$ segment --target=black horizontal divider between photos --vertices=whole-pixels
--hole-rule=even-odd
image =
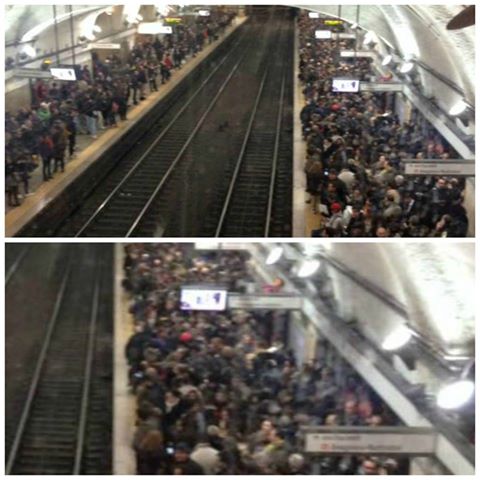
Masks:
[[[243,25],[237,29],[215,49],[189,74],[184,78],[161,100],[148,112],[133,127],[129,129],[94,162],[84,173],[80,175],[54,199],[43,208],[26,226],[17,233],[17,237],[42,237],[55,236],[58,230],[69,216],[77,209],[98,185],[118,164],[128,151],[138,146],[142,141],[147,139],[150,129],[145,129],[145,124],[154,127],[160,122],[171,106],[177,102],[179,97],[195,85],[205,69],[209,68],[220,56],[226,52],[242,33],[245,27]],[[145,144],[145,149],[149,146]]]

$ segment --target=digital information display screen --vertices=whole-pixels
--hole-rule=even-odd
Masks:
[[[332,81],[332,92],[341,92],[354,93],[359,92],[360,80],[335,78]]]
[[[159,22],[143,22],[138,25],[137,30],[138,34],[172,34],[172,26],[166,26]]]
[[[219,288],[206,288],[182,287],[181,289],[180,302],[182,310],[194,310],[217,311],[222,311],[226,309],[227,299],[227,290]]]
[[[315,33],[315,38],[318,39],[331,39],[332,37],[332,32],[329,30],[316,30]]]
[[[52,77],[59,80],[68,81],[75,81],[77,80],[75,70],[72,68],[51,68],[50,70]]]

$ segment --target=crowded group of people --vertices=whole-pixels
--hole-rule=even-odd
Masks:
[[[244,281],[255,282],[246,253],[235,251],[199,252],[190,244],[132,244],[125,247],[124,286],[130,300],[130,307],[135,329],[126,346],[125,353],[130,368],[128,376],[132,393],[136,399],[136,429],[132,444],[136,457],[138,474],[389,474],[408,472],[408,463],[400,459],[360,456],[330,456],[310,457],[305,452],[301,426],[364,426],[395,425],[399,422],[379,397],[339,358],[334,361],[323,358],[301,364],[271,322],[285,317],[273,317],[267,312],[250,312],[237,310],[216,312],[182,310],[179,300],[182,285],[225,285],[229,292],[242,290]]]
[[[173,35],[138,40],[123,63],[118,56],[112,55],[102,60],[94,53],[92,57],[92,69],[85,65],[77,73],[77,80],[73,82],[49,81],[38,79],[32,87],[32,103],[30,108],[21,108],[14,112],[6,112],[5,124],[6,182],[7,201],[9,206],[20,205],[20,198],[29,194],[31,173],[39,166],[42,170],[44,182],[50,180],[55,173],[64,171],[66,161],[75,157],[77,136],[84,134],[96,139],[99,130],[117,126],[117,122],[126,120],[129,106],[136,105],[150,93],[158,90],[158,86],[169,81],[172,70],[181,68],[188,56],[195,56],[205,45],[218,37],[233,20],[234,15],[212,9],[209,17],[197,17],[190,23],[175,25]]]
[[[304,11],[298,19],[300,45],[299,75],[306,103],[301,112],[301,120],[306,149],[305,171],[309,196],[307,202],[318,217],[318,228],[312,232],[312,236],[342,237],[465,237],[468,229],[468,219],[463,204],[464,180],[456,177],[408,176],[404,174],[402,163],[403,159],[436,159],[440,161],[459,156],[414,108],[411,121],[402,123],[387,101],[386,93],[361,92],[357,93],[342,93],[332,89],[332,78],[349,78],[364,81],[388,81],[392,76],[381,78],[374,73],[370,58],[344,58],[339,55],[340,50],[353,50],[355,40],[315,40],[315,30],[321,27],[322,19],[310,19]]]

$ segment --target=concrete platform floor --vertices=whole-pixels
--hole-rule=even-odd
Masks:
[[[132,445],[135,429],[135,420],[136,402],[128,384],[128,373],[129,369],[125,355],[125,347],[134,330],[134,324],[132,315],[128,313],[128,297],[122,286],[124,253],[122,244],[118,243],[115,245],[114,268],[114,385],[113,399],[114,403],[113,414],[113,475],[134,475],[136,471],[136,462]]]
[[[294,105],[293,112],[294,117],[293,146],[293,231],[293,237],[311,237],[311,231],[320,228],[322,221],[322,216],[318,213],[313,213],[313,204],[306,203],[310,195],[305,191],[306,187],[306,176],[304,171],[306,156],[306,143],[303,139],[302,132],[302,127],[300,119],[300,113],[305,103],[301,84],[298,78],[299,53],[298,44],[298,31],[296,25],[295,30],[294,53],[294,67],[293,71],[294,79],[294,97],[293,101]]]

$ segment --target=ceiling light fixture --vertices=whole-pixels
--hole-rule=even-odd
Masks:
[[[283,248],[281,247],[274,247],[269,253],[266,260],[266,265],[272,265],[276,263],[282,257],[283,253]]]
[[[382,348],[387,351],[393,351],[398,350],[406,345],[410,340],[413,334],[411,330],[405,325],[400,325],[391,332],[385,339],[382,344]]]
[[[452,107],[449,111],[449,115],[453,116],[457,116],[460,115],[465,112],[465,111],[468,107],[468,105],[465,101],[461,100],[454,105]]]
[[[310,276],[314,274],[318,269],[320,265],[320,261],[315,259],[306,259],[308,260],[304,260],[300,266],[297,274],[299,278],[305,278]]]
[[[385,56],[381,64],[383,65],[381,66],[386,66],[390,64],[391,63],[393,59],[392,55],[388,54],[390,55]]]
[[[410,61],[407,61],[403,63],[400,68],[400,72],[404,74],[408,73],[413,69],[414,65],[414,63]]]
[[[462,379],[445,386],[438,392],[437,399],[437,405],[441,408],[450,410],[457,409],[465,405],[473,397],[475,386],[472,380]]]

